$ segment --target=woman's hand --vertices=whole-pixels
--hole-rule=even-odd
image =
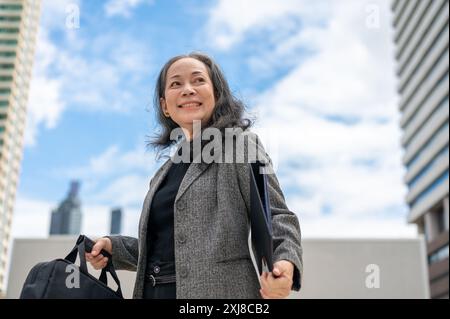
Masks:
[[[112,244],[110,239],[105,237],[102,238],[100,238],[95,241],[96,242],[92,249],[91,253],[86,253],[85,256],[87,261],[91,263],[95,270],[102,269],[106,266],[108,262],[108,258],[99,253],[103,249],[111,254],[112,254]]]
[[[274,264],[274,268],[272,273],[263,272],[260,278],[261,280],[261,287],[260,291],[261,295],[264,299],[277,299],[286,298],[289,294],[291,290],[293,282],[294,265],[290,262],[285,260],[281,260]]]

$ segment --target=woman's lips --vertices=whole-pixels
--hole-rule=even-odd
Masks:
[[[199,107],[203,104],[201,103],[185,103],[187,104],[180,105],[179,108],[186,109],[196,109],[201,108]]]

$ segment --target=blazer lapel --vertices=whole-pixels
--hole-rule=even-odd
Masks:
[[[175,204],[178,200],[185,192],[194,181],[208,168],[211,163],[206,163],[200,160],[200,162],[199,163],[193,162],[188,169],[182,182],[180,185],[177,195],[175,199]],[[221,154],[216,154],[216,157],[215,159],[216,161]],[[215,140],[209,143],[213,143],[217,144],[219,142]],[[198,159],[198,155],[196,158]]]
[[[205,171],[209,165],[210,164],[202,163],[191,163],[191,164],[186,172],[185,176],[182,181],[179,188],[175,201],[175,203],[177,202],[179,198],[183,195],[190,185]]]
[[[166,176],[170,168],[173,164],[173,155],[163,165],[158,172],[155,173],[154,182],[150,186],[148,193],[145,200],[142,215],[142,225],[147,225],[149,216],[149,212],[152,201],[155,193]],[[189,167],[181,183],[175,199],[175,204],[194,181],[211,165],[203,162],[197,163],[193,162]],[[146,235],[147,227],[143,227],[141,235],[142,235],[144,239]],[[178,151],[182,144],[180,143],[178,146],[176,151]]]

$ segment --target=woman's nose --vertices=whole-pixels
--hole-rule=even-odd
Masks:
[[[182,94],[184,96],[191,95],[195,94],[195,92],[191,86],[189,85],[188,85],[184,87]]]

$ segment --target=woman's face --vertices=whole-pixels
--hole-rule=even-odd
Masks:
[[[167,72],[165,87],[165,98],[161,98],[160,102],[164,113],[168,118],[169,116],[187,133],[189,133],[188,138],[192,138],[193,121],[200,120],[203,126],[208,122],[211,117],[215,107],[214,88],[206,67],[203,62],[193,58],[182,58],[171,65]]]

